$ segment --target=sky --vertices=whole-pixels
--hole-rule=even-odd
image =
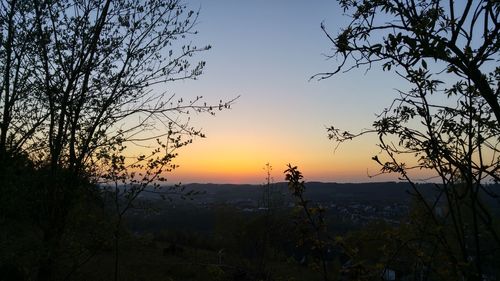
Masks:
[[[379,167],[370,158],[380,152],[376,145],[376,137],[366,137],[343,144],[335,151],[336,143],[328,140],[326,128],[332,126],[347,130],[358,131],[370,127],[377,114],[390,104],[396,93],[395,88],[401,88],[406,85],[392,73],[382,72],[378,66],[367,72],[363,69],[355,70],[320,81],[310,78],[313,74],[333,70],[339,62],[324,55],[332,53],[330,42],[320,28],[321,21],[334,36],[349,21],[335,1],[263,0],[188,0],[188,6],[193,9],[201,8],[197,28],[199,33],[192,41],[199,45],[210,44],[212,49],[198,55],[197,59],[206,61],[206,67],[202,76],[196,81],[184,81],[167,85],[169,91],[181,97],[203,96],[207,102],[216,102],[240,96],[228,111],[219,112],[214,116],[199,114],[190,116],[192,125],[203,130],[207,137],[195,139],[193,143],[181,149],[176,160],[179,168],[167,176],[170,182],[193,183],[263,183],[266,175],[264,168],[267,162],[273,167],[272,175],[275,182],[285,181],[283,172],[289,163],[300,168],[306,181],[344,182],[361,182],[395,180],[395,176],[368,177],[378,173]]]

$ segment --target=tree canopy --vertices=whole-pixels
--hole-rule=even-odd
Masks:
[[[377,135],[382,153],[372,158],[381,165],[381,173],[395,173],[412,184],[415,197],[427,215],[411,222],[419,228],[420,237],[405,241],[420,259],[416,268],[425,268],[426,274],[445,279],[481,280],[486,276],[492,276],[497,258],[491,249],[500,249],[498,218],[490,211],[489,204],[498,197],[498,191],[492,183],[498,183],[500,179],[500,105],[499,28],[500,4],[496,1],[385,0],[373,1],[340,0],[340,4],[352,21],[335,36],[328,31],[325,24],[320,25],[333,46],[332,58],[340,59],[339,65],[332,71],[316,74],[315,78],[326,79],[341,72],[360,67],[381,67],[384,71],[393,72],[407,81],[411,87],[407,90],[398,90],[398,96],[375,120],[372,129],[354,133],[340,130],[336,127],[329,127],[329,137],[339,142],[350,140],[361,135],[372,133]],[[428,180],[435,182],[436,192],[435,197],[427,198],[420,192],[416,180],[411,174],[412,170],[429,170],[436,176]],[[410,156],[415,160],[411,163],[404,163],[403,156]],[[440,262],[434,263],[439,256]],[[448,275],[442,275],[443,269]]]
[[[189,111],[212,113],[229,107],[232,101],[207,104],[201,96],[186,100],[170,92],[166,86],[170,82],[195,79],[202,74],[206,62],[194,60],[196,54],[210,49],[209,45],[198,47],[191,43],[196,30],[198,11],[189,10],[186,4],[179,0],[85,0],[81,1],[65,0],[5,0],[0,2],[0,206],[0,221],[8,226],[22,207],[28,207],[26,218],[34,227],[33,232],[40,232],[40,245],[35,256],[38,280],[53,280],[58,270],[56,266],[67,237],[80,231],[76,225],[88,227],[96,221],[82,219],[87,215],[76,211],[90,202],[93,207],[98,208],[104,186],[114,186],[114,195],[126,198],[125,205],[118,206],[118,217],[132,206],[132,201],[149,185],[158,186],[159,182],[166,180],[165,173],[176,167],[173,160],[179,147],[189,144],[193,136],[204,136],[202,132],[189,125]],[[80,246],[82,253],[93,254],[86,241],[76,239],[70,242]],[[129,154],[126,146],[143,145],[147,149],[143,153]],[[72,261],[75,267],[82,261],[73,256]],[[83,217],[70,217],[78,212]],[[0,263],[7,257],[0,254]]]

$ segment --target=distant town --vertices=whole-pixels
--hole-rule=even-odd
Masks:
[[[204,184],[190,184],[183,186],[182,190],[174,191],[168,188],[162,189],[169,191],[144,192],[141,196],[142,200],[148,203],[155,208],[138,208],[131,211],[130,216],[136,218],[151,219],[164,217],[169,214],[176,213],[175,208],[179,211],[189,209],[201,212],[226,206],[242,213],[255,214],[266,212],[270,209],[277,211],[290,209],[296,207],[296,203],[290,194],[286,183],[276,183],[267,187],[263,185]],[[382,221],[392,225],[398,225],[408,218],[414,202],[415,190],[407,183],[388,182],[376,183],[330,183],[311,182],[306,185],[305,196],[311,206],[321,206],[325,211],[327,217],[358,227],[374,222]],[[435,197],[436,185],[427,183],[416,186],[419,192],[431,200]],[[446,215],[446,208],[438,203],[434,209],[437,217]],[[270,198],[265,198],[266,188],[270,188]],[[498,207],[494,212],[499,212]],[[490,204],[494,207],[499,205]]]

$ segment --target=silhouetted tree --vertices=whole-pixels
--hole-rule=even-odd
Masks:
[[[499,198],[497,193],[488,183],[500,181],[500,161],[498,148],[500,143],[500,69],[498,65],[500,41],[500,2],[487,0],[477,1],[408,1],[398,0],[364,1],[338,1],[353,21],[336,36],[330,35],[323,23],[321,27],[332,43],[334,50],[332,57],[340,58],[340,65],[332,72],[320,73],[313,77],[326,79],[340,72],[364,66],[369,69],[378,63],[386,71],[394,71],[412,85],[409,91],[399,91],[399,97],[385,110],[373,124],[373,129],[356,133],[344,132],[334,127],[329,128],[329,136],[336,141],[343,142],[364,134],[375,133],[379,138],[379,146],[386,155],[372,157],[382,168],[381,173],[398,173],[401,178],[412,184],[414,194],[426,211],[427,227],[421,228],[422,237],[434,237],[426,243],[416,243],[412,249],[431,258],[423,259],[428,272],[440,267],[449,267],[453,280],[479,280],[494,273],[495,261],[494,251],[500,249],[499,227],[484,199],[488,197]],[[431,170],[436,176],[436,197],[432,199],[423,196],[411,175],[411,170]],[[413,155],[414,162],[405,163],[399,159],[403,155]],[[439,255],[440,263],[434,262]]]
[[[37,222],[42,234],[43,245],[39,259],[38,280],[53,280],[56,258],[60,251],[61,243],[69,222],[71,210],[82,193],[99,191],[95,184],[104,184],[118,180],[123,184],[131,184],[127,199],[133,199],[150,183],[164,180],[163,175],[175,154],[162,144],[167,140],[188,144],[193,136],[204,136],[201,132],[188,124],[188,119],[181,116],[192,111],[213,113],[228,107],[230,103],[220,102],[213,105],[203,104],[201,96],[188,101],[177,97],[163,88],[165,83],[178,80],[195,79],[202,73],[205,62],[191,63],[192,57],[199,52],[208,50],[210,46],[197,47],[189,43],[189,37],[195,34],[198,12],[188,10],[183,1],[99,0],[74,1],[70,0],[47,1],[6,0],[0,2],[0,183],[8,182],[11,161],[22,155],[36,171],[36,177],[29,184],[36,192]],[[149,147],[153,153],[135,156],[125,149],[139,143]],[[116,172],[126,173],[127,177],[116,178]],[[6,186],[2,184],[0,193],[4,193]]]
[[[266,175],[264,184],[262,184],[262,193],[259,205],[259,216],[252,222],[248,225],[253,229],[255,240],[255,246],[257,254],[257,275],[261,277],[262,280],[272,280],[272,269],[269,261],[275,256],[283,241],[281,241],[284,225],[279,217],[279,213],[284,205],[284,194],[281,193],[277,184],[275,184],[271,174],[272,170],[272,166],[270,163],[266,163],[263,169],[264,169]]]
[[[330,272],[331,270],[327,258],[327,252],[330,247],[335,244],[335,240],[330,236],[325,219],[325,208],[320,205],[313,205],[305,196],[306,186],[303,180],[303,176],[296,166],[292,166],[288,163],[288,167],[285,171],[285,177],[290,191],[295,200],[295,203],[298,208],[299,214],[296,219],[295,224],[300,235],[297,246],[306,249],[306,253],[316,253],[316,259],[319,265],[317,266],[325,281],[331,280]]]

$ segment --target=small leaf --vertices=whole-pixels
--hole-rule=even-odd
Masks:
[[[427,70],[427,64],[425,60],[422,60],[422,63],[421,61],[423,68]]]

